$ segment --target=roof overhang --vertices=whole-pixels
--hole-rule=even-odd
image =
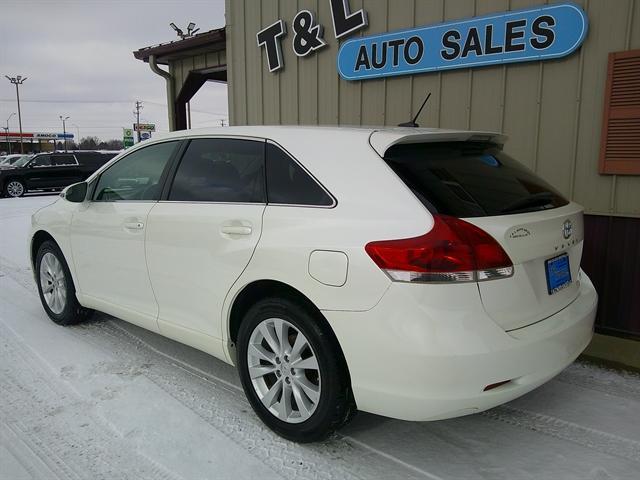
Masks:
[[[214,52],[226,49],[226,32],[224,27],[198,34],[184,39],[148,47],[145,47],[133,52],[135,58],[148,63],[150,55],[154,55],[157,59],[157,63],[168,65],[169,61],[179,59],[184,57]]]

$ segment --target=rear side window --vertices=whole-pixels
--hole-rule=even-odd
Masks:
[[[236,139],[196,139],[191,141],[178,167],[168,199],[172,201],[205,202],[265,203],[264,184],[264,142]]]
[[[117,153],[85,152],[76,152],[75,155],[79,163],[88,167],[96,169],[103,165],[117,155]]]
[[[77,161],[73,155],[55,155],[53,158],[55,165],[77,165]]]
[[[266,153],[268,203],[277,204],[312,206],[331,206],[334,202],[331,196],[298,164],[285,152],[280,148],[267,142]]]
[[[443,143],[401,144],[393,146],[385,153],[385,161],[431,212],[461,217],[482,217],[529,212],[559,207],[569,203],[555,189],[524,166],[507,155],[496,145],[483,142],[441,142]]]

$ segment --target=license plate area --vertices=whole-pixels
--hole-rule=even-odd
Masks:
[[[565,253],[547,260],[545,262],[545,269],[548,294],[552,295],[569,286],[572,282],[570,268],[569,256]]]

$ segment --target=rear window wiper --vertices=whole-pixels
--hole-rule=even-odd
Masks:
[[[541,207],[540,209],[550,208],[553,207],[555,196],[553,193],[547,191],[545,192],[540,192],[520,199],[508,205],[501,210],[501,213],[514,213],[522,211],[527,211],[535,208],[536,207]],[[549,208],[545,206],[550,205]]]

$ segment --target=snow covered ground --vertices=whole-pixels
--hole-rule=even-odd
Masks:
[[[209,356],[103,314],[88,323],[66,329],[50,322],[41,308],[29,265],[27,244],[30,216],[35,210],[58,199],[51,195],[0,200],[0,479],[239,479],[454,479],[640,479],[640,375],[595,367],[578,361],[551,382],[517,401],[481,414],[451,420],[427,423],[411,423],[360,413],[353,423],[327,442],[310,445],[297,445],[281,439],[266,429],[249,408],[233,368]]]

